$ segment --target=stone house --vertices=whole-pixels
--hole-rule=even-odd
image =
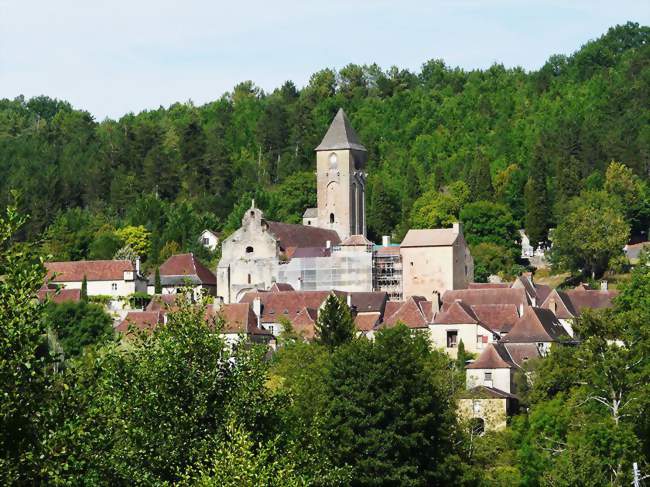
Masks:
[[[216,296],[216,276],[191,253],[171,255],[159,268],[160,277],[163,294],[176,294],[181,288],[188,287],[192,289],[193,297],[197,300],[203,295]],[[155,272],[149,275],[147,290],[149,294],[155,294]]]
[[[88,296],[108,296],[111,300],[109,305],[111,309],[120,310],[125,306],[124,298],[136,292],[146,292],[146,281],[140,273],[139,260],[134,263],[128,260],[96,260],[89,261],[46,262],[45,266],[47,273],[46,282],[49,289],[61,287],[67,290],[77,289],[81,290],[84,278],[86,279]]]
[[[204,229],[200,235],[198,240],[201,245],[207,249],[213,252],[217,249],[219,242],[219,233],[208,229]]]
[[[429,300],[437,300],[439,295],[448,290],[463,289],[468,287],[469,283],[473,281],[474,265],[469,249],[465,241],[460,224],[455,223],[452,228],[444,229],[409,230],[405,237],[400,245],[400,252],[402,263],[402,277],[403,295],[405,299],[411,296],[422,296]]]

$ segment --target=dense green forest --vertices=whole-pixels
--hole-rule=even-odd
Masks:
[[[615,27],[569,56],[553,55],[539,70],[530,72],[496,64],[485,70],[467,71],[445,65],[441,60],[427,61],[417,73],[395,67],[385,71],[374,65],[349,65],[337,72],[328,68],[313,74],[306,87],[299,89],[290,81],[268,94],[247,80],[213,102],[198,107],[189,102],[99,122],[86,112],[45,96],[0,101],[0,205],[9,203],[11,189],[20,190],[20,209],[32,217],[22,231],[22,239],[40,239],[55,258],[110,257],[123,242],[113,236],[116,228],[143,225],[151,236],[147,257],[151,266],[178,249],[199,251],[195,236],[205,227],[227,232],[238,226],[241,210],[254,196],[269,218],[297,222],[305,207],[315,204],[314,149],[340,106],[345,109],[368,151],[368,231],[372,238],[391,233],[399,239],[409,227],[439,223],[458,216],[463,204],[481,200],[505,206],[516,226],[525,226],[538,242],[546,239],[548,228],[558,225],[568,201],[584,190],[601,190],[610,161],[622,162],[643,185],[650,173],[650,28],[631,23]],[[627,220],[634,235],[647,230],[648,219],[642,210]],[[457,182],[465,182],[466,196],[460,205],[446,200]]]

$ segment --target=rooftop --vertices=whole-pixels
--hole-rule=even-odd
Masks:
[[[353,150],[366,151],[366,149],[361,143],[356,133],[352,127],[348,118],[342,108],[340,108],[333,120],[329,128],[321,142],[315,149],[317,151],[336,150],[349,149]]]

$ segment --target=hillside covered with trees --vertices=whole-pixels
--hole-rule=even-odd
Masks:
[[[270,219],[298,222],[304,208],[315,204],[314,150],[338,108],[343,106],[369,152],[367,213],[370,238],[392,233],[398,240],[408,228],[444,225],[466,213],[475,215],[482,212],[506,220],[507,240],[475,238],[485,268],[512,240],[510,230],[525,227],[534,242],[546,240],[549,228],[560,225],[572,198],[587,190],[596,193],[604,188],[606,171],[612,160],[624,164],[635,191],[620,208],[626,227],[620,227],[616,241],[647,232],[649,209],[646,187],[650,166],[650,28],[631,23],[615,27],[569,56],[554,55],[537,72],[495,65],[486,70],[465,71],[438,60],[427,61],[417,73],[395,67],[385,71],[374,65],[349,65],[337,72],[327,68],[314,74],[306,87],[299,89],[290,81],[268,94],[247,80],[215,101],[199,107],[189,102],[99,122],[86,112],[45,96],[29,99],[0,100],[0,206],[10,204],[12,188],[20,192],[20,210],[32,217],[21,232],[21,239],[42,241],[45,251],[57,259],[110,258],[125,244],[124,229],[143,227],[147,239],[143,256],[151,267],[178,250],[200,251],[196,238],[203,227],[228,232],[236,228],[243,208],[254,198]],[[563,263],[601,272],[604,262],[585,264],[564,256]]]

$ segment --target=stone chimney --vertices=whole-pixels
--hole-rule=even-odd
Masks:
[[[348,293],[347,296],[347,304],[349,308],[352,308],[352,298],[351,293]]]
[[[382,245],[383,247],[387,247],[390,246],[391,242],[391,238],[389,235],[385,235],[383,236],[382,237]]]
[[[326,242],[326,249],[330,249],[331,247],[331,242],[332,241],[328,240]]]
[[[258,320],[258,324],[260,323],[261,317],[262,307],[261,300],[259,297],[255,297],[253,301],[252,306],[254,314],[256,315]]]
[[[460,233],[462,229],[461,224],[460,222],[455,222],[452,224],[452,228],[455,233]]]

